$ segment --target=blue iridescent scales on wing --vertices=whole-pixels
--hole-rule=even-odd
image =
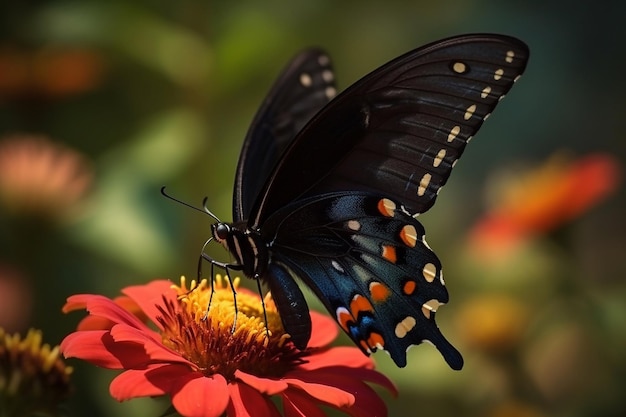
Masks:
[[[286,329],[298,349],[304,349],[312,333],[307,304],[298,284],[302,283],[311,288],[349,337],[367,354],[383,348],[398,366],[405,367],[407,348],[428,341],[436,347],[454,370],[463,366],[461,354],[445,339],[435,322],[436,309],[449,301],[440,261],[424,240],[424,228],[414,217],[430,209],[469,140],[524,71],[529,49],[520,40],[502,35],[476,34],[444,39],[409,52],[364,77],[335,97],[334,77],[328,56],[315,48],[298,55],[282,73],[255,118],[243,146],[237,170],[233,207],[234,224],[219,223],[213,230],[213,237],[230,251],[237,262],[227,265],[202,256],[220,267],[242,270],[248,277],[264,281],[271,290]]]

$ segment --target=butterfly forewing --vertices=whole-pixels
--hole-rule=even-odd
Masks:
[[[288,65],[275,83],[252,123],[243,145],[236,173],[233,201],[233,218],[237,221],[246,220],[255,201],[271,172],[285,149],[303,127],[335,94],[334,75],[328,55],[319,49],[309,49],[297,55]]]
[[[527,47],[517,39],[498,35],[468,35],[438,42],[405,54],[369,74],[339,95],[319,112],[304,128],[285,152],[252,210],[249,223],[252,228],[262,225],[267,216],[292,201],[326,192],[351,190],[383,193],[402,202],[411,213],[422,213],[433,205],[439,189],[447,181],[454,163],[460,156],[469,138],[477,132],[483,121],[524,70],[528,54]]]

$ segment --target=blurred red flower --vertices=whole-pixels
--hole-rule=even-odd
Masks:
[[[502,254],[527,238],[553,230],[577,217],[615,191],[619,182],[619,164],[612,156],[604,154],[591,154],[574,161],[567,160],[561,157],[550,158],[544,165],[524,173],[507,177],[498,185],[493,206],[474,226],[469,235],[469,245],[471,250],[482,255],[489,254],[493,255]]]
[[[260,296],[238,288],[236,319],[232,289],[217,278],[208,313],[206,308],[212,291],[205,281],[188,289],[183,278],[180,287],[173,286],[169,281],[159,280],[143,285],[128,287],[123,290],[124,297],[114,300],[98,295],[76,295],[69,297],[64,312],[85,308],[91,315],[79,325],[79,330],[67,336],[61,345],[65,357],[76,357],[105,368],[125,370],[111,382],[110,394],[119,401],[136,397],[169,395],[176,410],[183,416],[214,417],[281,416],[271,397],[281,398],[284,416],[315,417],[325,415],[319,405],[333,407],[351,416],[387,416],[386,404],[366,382],[377,383],[396,395],[396,389],[389,379],[374,370],[372,360],[362,355],[357,348],[327,346],[338,334],[335,322],[325,316],[311,312],[313,331],[307,351],[297,351],[284,332],[275,306],[270,296],[265,298],[268,326],[266,330]],[[158,329],[153,330],[123,306],[130,306],[132,311],[141,311]]]

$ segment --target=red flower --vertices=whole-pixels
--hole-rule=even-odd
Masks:
[[[592,154],[575,161],[569,161],[559,157],[552,158],[542,166],[526,173],[505,178],[497,188],[493,207],[474,227],[470,233],[470,248],[480,254],[502,254],[528,237],[548,232],[577,217],[616,190],[619,180],[619,165],[612,156],[600,154]]]
[[[281,416],[271,399],[272,395],[281,398],[284,416],[324,416],[318,405],[326,405],[358,417],[387,415],[385,404],[365,381],[379,384],[395,394],[395,387],[385,376],[373,370],[373,360],[362,355],[357,348],[326,346],[338,335],[337,327],[330,318],[312,312],[313,332],[308,349],[302,352],[295,349],[283,329],[273,301],[268,295],[264,301],[267,313],[268,331],[264,325],[261,298],[242,289],[237,290],[237,309],[236,322],[232,290],[218,279],[207,314],[207,304],[212,291],[205,281],[189,290],[181,278],[181,287],[174,287],[169,281],[158,280],[145,285],[127,287],[122,291],[127,296],[114,301],[101,295],[76,295],[69,298],[64,311],[86,308],[93,319],[83,321],[77,331],[67,336],[60,346],[66,357],[76,357],[105,368],[125,370],[110,384],[110,394],[119,401],[145,396],[170,395],[175,408],[183,416],[216,417]],[[157,327],[154,331],[122,305],[136,305]],[[104,329],[94,329],[107,323]]]

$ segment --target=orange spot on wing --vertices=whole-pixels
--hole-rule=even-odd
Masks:
[[[369,346],[373,348],[379,346],[383,349],[385,344],[383,336],[378,333],[374,332],[372,332],[369,337],[367,342]]]
[[[396,248],[392,246],[387,245],[383,245],[382,248],[382,257],[388,261],[395,264],[397,260],[397,257]]]
[[[412,280],[409,280],[405,282],[403,286],[403,292],[407,295],[412,295],[414,292],[417,286],[416,282]]]
[[[353,299],[350,304],[350,310],[354,318],[358,317],[359,312],[373,312],[373,307],[367,298],[361,295],[356,295]]]
[[[338,322],[344,331],[349,332],[349,323],[354,322],[354,318],[351,316],[347,310],[344,311],[339,311],[337,314],[337,318]]]
[[[378,210],[383,216],[388,217],[393,217],[394,215],[394,211],[396,208],[396,204],[392,201],[388,199],[380,199],[377,206]]]
[[[370,293],[371,297],[374,302],[382,302],[386,300],[389,296],[391,292],[389,288],[385,285],[379,282],[372,282],[369,286]]]
[[[370,347],[366,341],[365,340],[361,340],[360,339],[359,344],[362,350],[367,352],[370,353],[371,353],[371,351]]]

